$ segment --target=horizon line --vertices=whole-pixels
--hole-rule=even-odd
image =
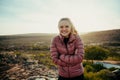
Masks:
[[[7,34],[0,34],[0,36],[7,36],[18,35],[31,34],[60,34],[57,32],[53,33],[49,32],[50,33],[46,32],[35,32],[37,33],[33,32],[29,32],[27,33],[19,33]],[[120,30],[120,29],[111,29],[107,30],[98,30],[94,31],[82,32],[77,32],[82,35],[83,34],[94,32],[109,31],[114,30]]]

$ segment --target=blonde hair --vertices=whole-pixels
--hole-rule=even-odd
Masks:
[[[70,23],[71,27],[71,34],[78,34],[78,33],[73,24],[69,18],[61,18],[59,22],[59,23],[64,20],[66,20]]]

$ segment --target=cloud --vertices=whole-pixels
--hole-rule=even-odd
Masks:
[[[7,34],[6,29],[6,28],[10,29],[11,27],[11,31],[9,32],[8,30],[8,34],[11,33],[12,32],[17,33],[20,31],[25,33],[32,32],[58,32],[57,26],[59,19],[63,17],[67,17],[71,18],[71,19],[78,30],[78,31],[82,32],[100,30],[116,28],[120,28],[120,17],[119,12],[120,14],[120,9],[117,7],[119,6],[117,0],[109,0],[109,3],[108,0],[10,0],[12,1],[6,0],[1,0],[0,3],[0,11],[1,9],[0,18],[0,29],[1,27],[0,33],[1,35],[1,32]]]

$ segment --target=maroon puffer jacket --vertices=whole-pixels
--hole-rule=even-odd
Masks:
[[[79,36],[77,35],[75,35],[71,34],[69,40],[67,44],[67,48],[65,45],[63,40],[65,39],[60,35],[53,38],[52,43],[50,47],[51,57],[53,61],[57,66],[58,64],[59,75],[66,78],[70,78],[74,77],[79,76],[82,74],[83,74],[83,68],[82,64],[84,49],[83,44]]]

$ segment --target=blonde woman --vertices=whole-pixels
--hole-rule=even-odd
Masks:
[[[84,49],[82,41],[76,30],[71,21],[69,18],[64,18],[60,19],[60,20],[58,24],[59,34],[60,35],[55,36],[52,41],[50,49],[51,55],[51,57],[53,61],[57,66],[58,64],[58,68],[59,74],[58,80],[83,80],[83,74],[84,72],[82,62],[84,53]]]

